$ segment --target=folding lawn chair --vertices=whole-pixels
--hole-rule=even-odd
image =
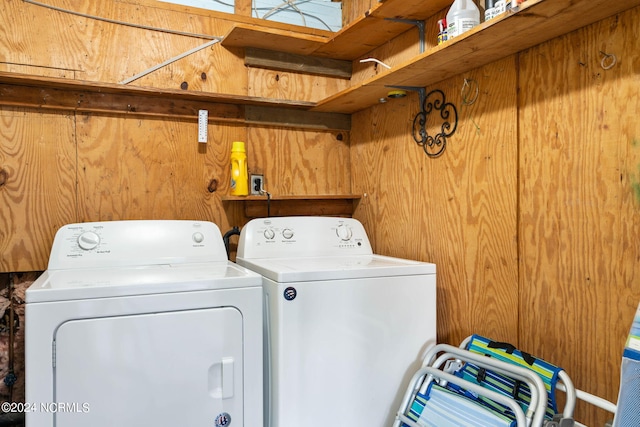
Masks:
[[[416,375],[423,377],[428,374],[427,386],[423,391],[414,390],[415,394],[407,414],[399,413],[394,426],[427,427],[512,427],[518,425],[527,425],[525,415],[519,405],[509,398],[432,367],[424,367]],[[516,421],[490,409],[477,404],[476,402],[448,389],[446,384],[454,384],[465,387],[469,391],[501,403],[512,410]],[[438,385],[434,379],[441,379],[443,385]]]
[[[510,344],[493,341],[474,334],[457,347],[441,344],[432,347],[424,358],[423,366],[414,376],[406,392],[393,427],[418,427],[427,426],[450,427],[485,427],[489,426],[530,427],[559,427],[586,426],[573,420],[575,402],[579,399],[615,414],[616,405],[604,399],[574,388],[572,381],[564,370],[518,350]],[[564,409],[559,413],[555,397],[558,390],[566,393]]]
[[[396,417],[393,427],[487,427],[491,426],[524,427],[570,427],[583,425],[574,421],[573,416],[576,400],[581,399],[615,414],[616,408],[614,404],[591,394],[575,389],[571,380],[564,370],[521,351],[509,344],[493,341],[477,334],[466,339],[459,347],[442,344],[432,347],[425,357],[422,368],[413,376]],[[566,394],[564,407],[559,412],[556,400],[556,390],[562,391]]]
[[[516,363],[533,370],[539,374],[543,380],[548,394],[548,404],[545,418],[542,423],[546,427],[552,427],[556,426],[563,427],[587,427],[575,420],[574,411],[577,399],[583,401],[615,415],[617,411],[617,405],[607,400],[574,387],[573,383],[566,371],[542,360],[534,358],[529,354],[519,351],[509,344],[505,343],[497,343],[474,334],[461,343],[462,348],[495,357],[508,357],[512,363]],[[558,413],[556,398],[557,390],[566,393],[566,402],[562,413]],[[624,427],[636,427],[640,424],[629,424]],[[503,352],[494,350],[502,348]]]
[[[547,393],[544,382],[538,374],[531,370],[500,358],[487,357],[479,352],[443,344],[439,344],[431,348],[425,357],[422,368],[415,373],[405,394],[393,427],[421,427],[425,426],[452,427],[479,427],[496,426],[517,427],[541,426],[546,412],[547,402]],[[472,369],[480,373],[480,380],[468,373]],[[510,382],[512,387],[496,384],[496,378],[500,378],[502,383]]]

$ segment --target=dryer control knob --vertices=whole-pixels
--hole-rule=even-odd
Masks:
[[[290,239],[294,236],[294,232],[290,229],[289,230],[288,228],[283,230],[282,234],[285,239]]]
[[[78,238],[78,244],[81,249],[86,250],[90,250],[96,248],[100,242],[100,237],[96,233],[91,231],[87,231],[82,233]]]
[[[275,231],[273,229],[269,228],[265,229],[263,234],[266,239],[270,240],[274,239],[275,235]]]
[[[353,234],[352,230],[348,226],[342,225],[341,225],[336,228],[336,233],[339,238],[344,241],[346,241],[350,240]]]

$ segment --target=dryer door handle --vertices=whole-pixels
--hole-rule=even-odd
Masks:
[[[234,393],[234,359],[231,357],[226,357],[222,359],[222,398],[224,399],[233,397]]]
[[[212,364],[209,370],[209,394],[216,399],[226,399],[234,397],[234,357],[223,357],[220,362]]]

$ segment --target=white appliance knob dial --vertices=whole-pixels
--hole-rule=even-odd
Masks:
[[[267,229],[265,229],[263,234],[266,239],[270,240],[274,239],[275,235],[275,233],[273,229],[269,228]]]
[[[352,231],[350,227],[343,225],[341,225],[337,227],[336,232],[337,235],[341,240],[346,241],[350,240],[352,236]]]
[[[78,238],[78,244],[81,249],[86,250],[90,250],[96,248],[100,242],[100,237],[96,233],[91,231],[87,231],[82,233]]]
[[[292,230],[287,228],[283,230],[282,234],[285,239],[290,239],[293,237],[294,233]]]
[[[200,232],[195,232],[192,237],[195,243],[202,243],[204,239],[204,235]]]

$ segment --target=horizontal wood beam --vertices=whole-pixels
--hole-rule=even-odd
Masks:
[[[0,83],[5,84],[42,88],[51,88],[63,90],[76,90],[82,92],[106,93],[126,95],[145,96],[152,98],[166,98],[245,105],[256,105],[273,106],[302,109],[308,109],[314,106],[314,102],[264,98],[220,93],[150,87],[70,79],[66,78],[46,77],[0,71]]]
[[[292,216],[307,215],[330,216],[352,216],[354,209],[354,201],[346,199],[322,200],[271,200],[268,205],[266,199],[263,201],[257,201],[253,200],[244,202],[245,206],[245,215],[249,218],[257,218],[271,216]]]
[[[248,124],[267,125],[308,129],[327,130],[350,131],[351,127],[351,116],[347,114],[333,113],[318,113],[281,108],[256,106],[245,106],[245,119]]]
[[[308,215],[341,216],[352,216],[354,210],[361,198],[361,195],[353,194],[339,194],[335,195],[274,195],[269,199],[265,196],[222,196],[223,202],[235,202],[244,204],[245,215],[250,218],[264,217],[269,216]]]
[[[245,65],[253,67],[310,74],[343,78],[347,79],[351,78],[352,72],[352,62],[350,61],[296,54],[249,47],[245,49]]]
[[[178,118],[197,118],[199,109],[208,109],[210,120],[223,121],[242,121],[244,116],[243,106],[231,104],[168,99],[138,95],[86,92],[78,90],[59,89],[48,87],[41,88],[26,86],[19,86],[0,83],[0,105],[60,110],[94,113],[128,114],[152,116],[170,116]]]
[[[77,81],[66,79],[38,78],[32,76],[18,77],[9,73],[0,73],[0,105],[92,113],[138,115],[185,119],[197,121],[199,110],[208,110],[209,120],[215,122],[226,122],[308,129],[350,131],[350,115],[327,112],[312,112],[308,110],[316,103],[214,94],[202,92],[169,90]]]

